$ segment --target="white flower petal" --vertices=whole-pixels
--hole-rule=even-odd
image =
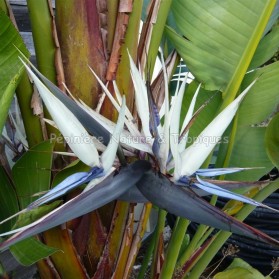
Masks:
[[[121,133],[123,129],[125,116],[125,108],[126,106],[125,97],[123,97],[121,109],[120,109],[117,123],[114,129],[110,142],[107,147],[106,149],[103,153],[101,157],[101,161],[104,172],[105,173],[109,170],[110,170],[113,164],[116,154],[117,149],[119,144]]]
[[[145,137],[141,134],[139,132],[135,135],[126,130],[122,130],[120,142],[123,147],[128,147],[152,154],[152,142],[145,142]],[[92,109],[85,104],[81,101],[81,102],[77,104],[89,114],[100,124],[108,131],[112,134],[115,126],[116,124],[103,116]]]
[[[192,99],[188,110],[184,120],[183,123],[181,130],[180,135],[182,134],[184,130],[187,126],[193,115],[194,111],[194,109],[196,101],[201,85],[200,83]],[[185,148],[187,142],[188,136],[189,131],[187,131],[181,140],[179,144],[179,152],[181,153]]]
[[[113,85],[116,97],[119,104],[121,105],[122,99],[120,92],[115,81],[116,80],[111,81],[113,82]],[[134,119],[130,111],[126,105],[126,107],[125,114],[127,118],[129,121],[133,121]]]
[[[72,150],[80,160],[91,167],[95,166],[99,166],[99,158],[97,150],[92,142],[91,137],[85,129],[74,115],[61,101],[57,99],[37,77],[27,65],[22,61],[33,80],[49,112],[66,141]]]
[[[174,160],[175,165],[174,176],[175,179],[178,179],[180,175],[181,171],[181,157],[178,149],[179,133],[180,116],[182,103],[185,90],[185,88],[187,80],[187,74],[186,76],[183,81],[183,82],[178,91],[173,102],[172,111],[170,130],[170,144],[171,150]]]
[[[89,68],[101,86],[106,95],[110,100],[111,102],[118,112],[120,111],[120,106],[112,95],[107,88],[100,79],[91,67],[89,65]],[[134,136],[138,136],[140,134],[136,126],[134,125],[133,120],[133,119],[130,112],[126,106],[125,110],[125,114],[127,118],[124,119],[126,125],[129,130]],[[117,91],[116,95],[120,94],[120,93],[115,82],[113,83],[114,87],[116,93]],[[122,101],[118,102],[121,103],[121,102]]]
[[[165,115],[163,128],[163,132],[162,141],[160,144],[159,154],[160,160],[160,169],[163,174],[166,170],[166,167],[169,153],[170,141],[170,129],[169,131],[170,126],[170,122],[169,103],[169,98],[168,81],[168,77],[166,69],[164,62],[163,62],[162,62],[162,66],[164,77],[165,97]],[[163,61],[163,55],[161,51],[161,57],[162,61]]]
[[[221,138],[222,135],[231,122],[242,100],[256,81],[256,79],[230,104],[220,113],[215,117],[212,121],[201,133],[198,137],[196,141],[190,146],[181,154],[182,158],[182,165],[181,176],[187,176],[191,175],[197,171]]]
[[[130,62],[131,74],[131,75],[135,90],[135,98],[137,109],[137,111],[142,123],[142,127],[144,135],[148,138],[152,138],[151,135],[149,128],[149,118],[150,120],[149,111],[149,107],[148,103],[147,90],[144,82],[142,78],[142,77],[129,53],[128,54]]]

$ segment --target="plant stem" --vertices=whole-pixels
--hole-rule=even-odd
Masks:
[[[129,252],[129,256],[126,264],[126,268],[124,274],[125,274],[125,278],[129,278],[129,276],[135,263],[136,257],[140,248],[142,241],[142,239],[146,230],[146,226],[147,226],[150,214],[152,208],[152,204],[150,203],[146,203],[148,204],[145,204],[143,209],[141,215],[136,232],[134,234],[133,241]]]
[[[121,59],[118,66],[116,74],[116,79],[119,90],[125,94],[127,107],[132,111],[134,104],[134,88],[130,72],[130,66],[128,54],[128,50],[135,63],[137,60],[137,50],[138,42],[135,38],[135,34],[139,34],[140,26],[141,14],[143,2],[142,0],[138,0],[133,2],[133,9],[131,13],[129,18],[129,22],[125,36],[124,44],[121,47]]]
[[[19,105],[25,129],[27,140],[30,148],[38,144],[43,141],[43,136],[42,129],[39,117],[34,115],[32,111],[31,105],[31,101],[33,93],[33,88],[31,84],[27,75],[26,71],[24,71],[22,77],[22,78],[17,88],[16,92]]]
[[[190,223],[190,221],[186,219],[182,218],[177,218],[175,227],[172,233],[171,239],[168,245],[168,246],[165,259],[160,276],[160,279],[167,279],[172,277],[181,247],[187,228]]]
[[[169,12],[172,2],[172,0],[162,0],[160,4],[160,5],[157,16],[157,20],[153,27],[152,35],[150,43],[150,47],[148,52],[147,63],[150,72],[152,75],[155,64],[156,58],[158,53],[158,49],[160,45],[165,25]]]
[[[199,247],[203,244],[213,231],[215,229],[213,228],[209,228],[205,233],[200,240],[197,245],[197,247]]]
[[[144,256],[144,259],[141,266],[140,271],[138,275],[137,279],[144,279],[148,266],[149,263],[152,255],[152,253],[154,249],[156,237],[156,235],[155,230],[152,235],[151,241],[146,252]]]
[[[110,54],[112,50],[112,48],[115,31],[117,16],[118,12],[119,0],[107,0],[107,7],[108,11],[107,20],[107,29],[108,33],[107,44],[107,49]]]
[[[207,227],[206,225],[199,225],[199,226],[194,236],[190,242],[186,250],[183,252],[178,260],[177,265],[177,267],[179,267],[183,266],[185,262],[189,259],[193,252],[196,248],[198,243],[205,231]]]
[[[159,209],[158,220],[155,232],[155,239],[153,255],[153,260],[151,268],[151,277],[149,278],[155,278],[157,271],[158,265],[158,261],[160,261],[160,255],[162,251],[160,251],[162,247],[161,240],[162,235],[165,225],[165,220],[167,213],[165,210],[161,209]]]
[[[45,76],[54,83],[56,83],[55,58],[55,45],[53,40],[52,27],[52,19],[49,10],[48,0],[28,0],[27,2],[30,19],[31,22],[32,32],[36,54],[36,58],[39,70]]]
[[[55,64],[55,58],[56,48],[53,35],[53,31],[52,18],[50,10],[49,2],[46,0],[28,0],[27,2],[29,15],[31,23],[32,31],[33,38],[36,55],[36,59],[38,66],[39,71],[48,79],[55,84],[57,84]],[[49,135],[55,135],[56,139],[62,135],[53,127],[48,125],[47,129]],[[65,147],[61,144],[56,143],[56,150],[63,151]],[[45,116],[50,119],[51,117],[45,109]]]

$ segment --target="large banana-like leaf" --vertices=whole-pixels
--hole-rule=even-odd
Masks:
[[[187,146],[191,145],[195,139],[206,127],[214,118],[219,107],[222,101],[221,93],[217,91],[208,91],[201,87],[199,92],[195,106],[194,111],[196,111],[209,100],[210,100],[206,107],[201,111],[191,127],[187,141]],[[182,105],[181,119],[181,123],[182,122],[190,106],[191,101],[198,86],[198,82],[194,81],[189,85],[187,86]]]
[[[252,279],[267,279],[272,277],[268,276],[266,277],[263,275],[257,270],[251,266],[243,260],[239,258],[235,258],[228,268],[221,272],[219,272],[212,278],[215,279],[222,279],[226,278],[235,279],[241,278]]]
[[[22,208],[24,208],[32,202],[38,198],[33,196],[33,195],[43,191],[49,190],[50,184],[51,175],[52,155],[54,144],[49,141],[47,141],[39,144],[31,149],[27,152],[17,161],[12,170],[13,177],[15,186],[16,192],[19,198],[19,202]]]
[[[257,48],[250,65],[248,70],[254,69],[262,65],[270,59],[271,59],[274,54],[278,51],[279,45],[279,27],[277,24],[270,32],[270,33],[265,36],[260,42]]]
[[[18,205],[16,193],[3,167],[1,165],[0,170],[0,220],[3,220],[12,215],[18,211]],[[14,223],[14,221],[10,221],[5,224],[1,225],[0,232],[2,232],[6,231],[10,229]]]
[[[203,82],[206,88],[210,90],[220,90],[229,96],[230,100],[234,99],[241,82],[247,70],[277,1],[275,0],[246,0],[248,1],[238,0],[233,1],[227,0],[210,1],[204,0],[178,0],[173,2],[172,9],[177,25],[183,36],[176,33],[173,29],[167,28],[167,33],[177,50],[184,60],[192,73],[197,77],[199,81]]]
[[[18,58],[18,54],[16,49],[13,45],[17,46],[27,57],[28,52],[19,33],[16,29],[11,21],[8,16],[6,16],[4,12],[0,10],[0,78],[0,105],[1,109],[0,112],[0,135],[2,132],[3,126],[4,126],[10,105],[16,88],[23,70],[23,67]]]
[[[19,203],[23,208],[38,197],[33,197],[33,194],[48,190],[50,185],[52,157],[52,154],[54,143],[46,141],[32,148],[28,151],[17,161],[12,170],[16,194],[17,194]],[[43,258],[48,256],[57,250],[43,245],[38,239],[31,238],[18,244],[19,246],[15,245],[11,250],[16,259],[23,265],[29,265]],[[15,227],[22,226],[30,222],[36,216],[40,216],[40,214],[48,212],[55,207],[55,205],[46,211],[46,207],[42,207],[30,214],[22,214],[15,225]],[[2,202],[4,206],[8,201],[9,203],[10,210],[5,212],[13,211],[14,204],[16,201],[11,200],[12,189],[8,189],[5,192],[6,198]],[[30,251],[36,251],[36,253],[30,254]]]
[[[276,108],[279,102],[278,88],[279,62],[276,62],[246,75],[241,86],[243,89],[258,76],[259,78],[255,86],[251,88],[251,91],[243,102],[238,112],[232,128],[232,132],[229,138],[229,142],[222,143],[222,147],[226,147],[219,150],[219,158],[218,156],[217,166],[222,166],[230,167],[234,166],[243,167],[264,167],[241,173],[228,175],[229,179],[238,180],[257,180],[271,169],[273,165],[268,157],[266,153],[264,139],[269,116]],[[221,159],[225,156],[225,160]]]
[[[45,245],[38,239],[34,237],[30,237],[12,246],[10,250],[13,255],[17,260],[17,261],[23,265],[31,265],[40,260],[41,259],[45,258],[58,251],[58,249],[51,247]],[[30,223],[31,222],[36,220],[48,213],[58,206],[62,201],[57,201],[49,205],[45,205],[41,207],[26,213],[20,215],[14,227],[15,228],[21,227]]]

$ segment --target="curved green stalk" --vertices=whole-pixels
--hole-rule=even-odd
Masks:
[[[152,74],[154,69],[156,58],[158,53],[158,49],[160,45],[165,26],[165,25],[169,12],[172,2],[172,0],[161,0],[160,2],[160,6],[158,12],[156,20],[157,20],[153,27],[151,39],[150,43],[150,47],[148,52],[147,61],[148,69],[150,72],[150,74]]]
[[[192,239],[187,247],[187,248],[181,255],[178,260],[177,264],[177,268],[178,268],[182,267],[185,263],[191,256],[194,251],[197,247],[197,245],[200,240],[208,227],[206,225],[200,224]]]
[[[25,69],[22,75],[22,78],[16,90],[17,97],[22,116],[26,134],[27,140],[29,147],[32,147],[38,144],[44,140],[43,137],[42,129],[39,117],[34,115],[32,111],[31,104],[32,97],[33,93],[33,87],[30,82],[26,72]]]
[[[165,225],[165,221],[167,213],[165,210],[161,209],[159,209],[158,218],[156,229],[154,233],[155,234],[155,238],[153,254],[153,259],[151,269],[151,277],[149,278],[155,278],[157,270],[157,264],[159,259],[160,247],[160,239],[162,235]]]
[[[107,27],[108,31],[107,44],[107,48],[109,53],[111,53],[112,49],[113,42],[115,31],[117,17],[118,11],[119,0],[107,0],[107,8],[108,12],[107,19]]]
[[[38,68],[41,73],[51,81],[56,84],[55,56],[55,52],[56,48],[53,38],[52,27],[52,18],[50,13],[48,1],[46,0],[28,0],[27,2],[30,20],[31,22],[32,32],[34,43]]]
[[[55,45],[53,33],[53,26],[52,17],[48,0],[28,0],[27,2],[32,31],[36,55],[36,59],[38,66],[39,71],[47,78],[55,84],[57,84],[57,75],[55,65],[56,46]],[[55,128],[51,126],[47,126],[48,133],[52,139],[54,134],[56,139],[62,136]],[[63,144],[57,142],[56,149],[61,151],[65,149],[64,148]],[[46,118],[52,119],[50,115],[45,109],[45,114]]]
[[[165,260],[163,264],[162,271],[161,269],[160,279],[166,279],[171,278],[175,269],[176,262],[181,248],[182,243],[186,233],[187,228],[190,223],[190,221],[186,219],[182,218],[177,218],[176,225],[172,233],[171,239],[168,245]]]
[[[33,92],[33,88],[30,82],[25,70],[23,70],[19,83],[16,90],[17,97],[21,113],[25,129],[27,140],[29,147],[31,147],[43,141],[43,135],[41,129],[40,120],[38,117],[34,116],[31,107],[31,101]],[[14,19],[14,15],[12,14],[12,10],[9,10],[7,4],[5,0],[0,0],[0,10],[2,9],[10,18],[11,20]]]
[[[130,66],[128,54],[127,49],[135,62],[136,62],[137,58],[137,50],[138,42],[135,38],[135,34],[139,33],[140,24],[143,1],[142,0],[138,0],[133,2],[133,9],[129,19],[129,23],[126,31],[124,43],[121,48],[121,59],[117,70],[116,79],[119,90],[125,94],[126,98],[126,103],[129,109],[132,110],[134,102],[134,92],[133,85],[130,72]]]
[[[154,249],[156,236],[155,231],[152,235],[152,237],[149,245],[144,257],[137,279],[144,279],[148,266],[149,263],[152,255],[152,253]]]
[[[208,235],[208,231],[206,234],[206,232],[208,228],[209,227],[203,224],[199,224],[199,225],[194,235],[194,236],[187,247],[187,248],[181,255],[178,261],[177,266],[178,267],[182,267],[187,261],[191,256],[195,249],[197,249],[200,245],[200,243],[203,243],[206,239],[205,235]],[[218,197],[215,195],[213,195],[210,201],[210,204],[215,205]]]

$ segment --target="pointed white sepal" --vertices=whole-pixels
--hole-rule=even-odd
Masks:
[[[143,135],[139,134],[141,136],[136,136],[136,137],[128,131],[123,129],[121,137],[121,143],[124,147],[129,149],[130,148],[143,151],[152,154],[152,149],[150,144],[142,141],[141,140],[143,137]],[[90,115],[101,125],[109,132],[112,134],[115,126],[116,126],[116,124],[103,116],[92,109],[85,104],[81,101],[77,104]]]
[[[187,74],[183,81],[182,85],[181,85],[176,97],[175,98],[174,103],[172,107],[171,119],[170,132],[170,146],[171,150],[174,160],[175,167],[174,172],[174,177],[177,181],[179,179],[181,171],[181,158],[178,147],[179,145],[179,132],[180,116],[183,98],[184,96],[185,88],[187,80],[188,74]]]
[[[231,122],[241,102],[252,86],[255,84],[256,80],[255,80],[230,104],[218,115],[214,118],[210,124],[204,129],[198,137],[197,140],[182,153],[182,165],[181,176],[189,176],[196,172],[200,167],[214,148],[221,138],[224,132]]]
[[[190,121],[193,115],[197,97],[201,86],[201,84],[200,83],[192,99],[188,110],[184,120],[183,123],[180,134],[181,136],[181,132],[182,134],[185,128],[186,128]],[[189,131],[188,130],[182,138],[179,144],[179,152],[180,152],[184,151],[187,142],[188,136]]]
[[[152,137],[149,128],[149,121],[150,117],[149,112],[149,107],[148,103],[147,90],[144,82],[133,60],[128,51],[128,54],[130,62],[131,75],[134,86],[135,92],[135,99],[136,103],[137,111],[142,123],[142,127],[144,135],[148,138],[146,139],[151,139]]]
[[[90,66],[88,66],[90,70],[95,77],[98,82],[101,86],[104,92],[118,112],[120,111],[121,99],[117,102],[108,89]],[[125,123],[128,129],[134,137],[135,136],[140,136],[140,134],[137,128],[133,122],[133,119],[131,114],[127,107],[125,109],[125,114],[127,118],[128,119],[124,118]],[[113,84],[116,95],[118,99],[122,97],[119,97],[120,93],[118,88],[115,82],[113,82]],[[119,101],[120,105],[118,103]]]
[[[101,161],[104,172],[105,173],[111,169],[112,165],[113,165],[120,139],[121,133],[123,129],[125,117],[125,111],[126,107],[125,96],[123,96],[122,101],[121,109],[120,109],[117,123],[115,127],[109,143],[106,149],[103,153],[101,157]]]
[[[160,169],[163,174],[166,170],[167,162],[169,154],[170,144],[170,114],[169,99],[168,78],[168,77],[164,61],[163,54],[164,53],[160,52],[162,61],[162,66],[164,79],[165,99],[164,103],[165,109],[163,131],[162,142],[160,143],[159,156]]]
[[[93,143],[92,138],[74,115],[61,101],[57,99],[39,79],[32,71],[25,62],[21,59],[22,62],[30,75],[36,86],[49,112],[56,124],[58,128],[64,137],[67,143],[79,159],[87,165],[92,167],[95,166],[99,166],[99,158],[97,150]]]

